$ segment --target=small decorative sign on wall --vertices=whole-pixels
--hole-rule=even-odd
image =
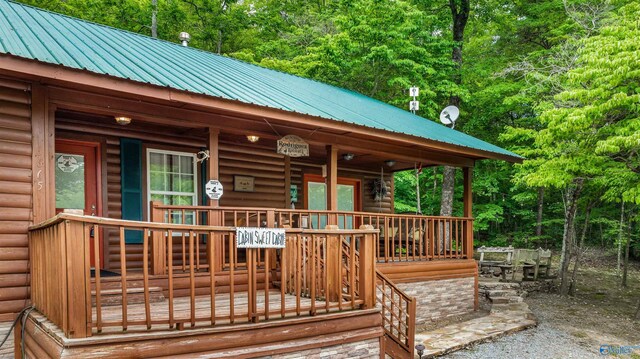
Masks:
[[[286,239],[285,230],[280,228],[268,228],[246,227],[238,227],[236,230],[236,242],[237,248],[285,248]]]
[[[217,180],[210,180],[205,186],[205,192],[210,199],[215,200],[219,200],[222,196],[224,191],[223,190],[223,185]]]
[[[304,141],[303,139],[298,136],[294,135],[287,135],[277,141],[277,153],[285,155],[292,157],[309,157],[309,144]]]
[[[239,192],[254,192],[254,177],[249,176],[245,176],[235,175],[234,178],[234,191]]]
[[[290,196],[291,202],[298,202],[298,190],[297,185],[291,185],[290,188]]]

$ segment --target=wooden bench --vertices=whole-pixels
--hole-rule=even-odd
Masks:
[[[514,248],[510,246],[508,247],[488,247],[482,246],[476,250],[481,255],[478,264],[480,273],[493,273],[494,268],[498,268],[501,270],[501,274],[504,280],[506,280],[506,271],[512,267],[512,261],[514,252]],[[485,254],[490,254],[494,257],[499,256],[503,259],[485,259]]]
[[[537,280],[540,276],[549,277],[549,273],[551,264],[551,251],[540,248],[536,249],[515,249],[512,247],[483,247],[478,248],[477,252],[480,253],[479,270],[482,273],[492,273],[496,267],[500,270],[501,280],[507,281],[507,274],[511,273],[511,280],[515,280],[515,275],[518,270],[522,268],[523,280]],[[493,259],[485,259],[485,253],[493,255]],[[495,260],[495,254],[503,255],[503,259]]]
[[[515,251],[513,265],[513,272],[512,279],[514,279],[517,268],[522,268],[523,276],[523,280],[537,280],[540,275],[540,270],[544,270],[544,276],[548,278],[551,262],[551,251],[539,248],[537,249],[516,249]]]

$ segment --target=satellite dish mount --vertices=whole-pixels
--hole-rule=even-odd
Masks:
[[[443,109],[440,115],[440,122],[447,126],[451,125],[452,130],[455,126],[455,123],[459,116],[459,110],[456,106],[450,105]]]

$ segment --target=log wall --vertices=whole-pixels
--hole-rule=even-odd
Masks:
[[[220,201],[220,206],[239,207],[254,207],[285,208],[285,167],[284,156],[276,153],[274,149],[268,149],[251,146],[243,146],[227,143],[220,143],[219,154],[219,162],[220,180],[224,187],[224,194]],[[234,175],[254,176],[255,192],[236,192],[233,187]]]
[[[32,145],[31,108],[31,92],[28,84],[0,78],[0,321],[13,319],[13,315],[28,304],[29,290],[28,265],[28,247],[27,230],[32,217]]]

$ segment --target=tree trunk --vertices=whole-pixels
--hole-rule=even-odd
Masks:
[[[151,30],[151,35],[153,38],[157,38],[158,34],[157,33],[157,17],[158,7],[157,0],[152,0],[152,9]]]
[[[627,278],[628,274],[629,258],[630,246],[631,238],[630,240],[631,235],[632,234],[628,232],[626,236],[626,245],[624,261],[624,266],[622,278],[622,287],[626,288],[628,287]],[[631,215],[630,218],[632,218]]]
[[[635,313],[635,316],[634,316],[636,320],[640,320],[640,300],[638,300],[638,306]]]
[[[617,257],[617,274],[619,275],[621,268],[621,257],[622,241],[622,237],[624,221],[624,200],[621,205],[620,223],[619,226],[618,244]]]
[[[452,60],[456,63],[456,68],[454,72],[453,79],[456,84],[462,85],[462,78],[461,69],[463,60],[462,51],[464,36],[464,32],[470,12],[470,5],[469,0],[449,0],[449,6],[451,10],[453,27],[453,33],[452,35],[454,43],[452,53]],[[455,168],[444,165],[443,174],[443,186],[442,191],[440,215],[450,216],[452,212],[455,175]],[[450,105],[460,106],[460,98],[455,95],[450,97]]]
[[[537,209],[536,231],[536,233],[535,231],[537,238],[541,237],[542,233],[542,219],[543,213],[544,191],[544,187],[540,187],[538,188]],[[547,246],[546,240],[545,239],[545,249]]]
[[[577,279],[576,281],[577,274],[580,264],[584,250],[584,244],[587,232],[587,228],[589,227],[590,213],[594,202],[589,203],[585,211],[585,220],[579,244],[576,251],[576,256],[574,265],[572,275],[569,293],[571,296],[575,296],[577,284]]]
[[[584,178],[576,178],[570,186],[569,186],[565,195],[565,214],[562,249],[561,264],[559,273],[560,277],[560,295],[567,295],[569,288],[569,275],[568,271],[574,244],[575,232],[575,220],[577,209],[578,200],[582,191],[584,182]]]
[[[451,216],[452,214],[455,180],[455,175],[456,167],[444,166],[443,169],[443,178],[441,200],[440,216]],[[450,236],[450,229],[448,224],[441,224],[439,246],[441,253],[444,248],[448,248]]]

